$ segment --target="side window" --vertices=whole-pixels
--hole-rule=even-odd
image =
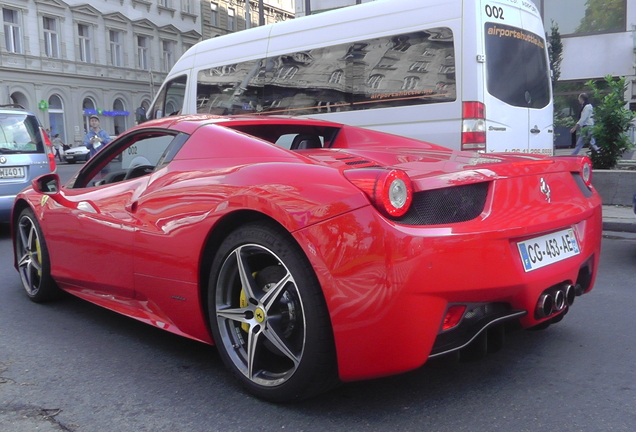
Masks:
[[[87,171],[82,170],[78,176],[74,187],[92,187],[106,185],[128,180],[149,174],[166,163],[166,154],[170,152],[171,144],[176,141],[174,132],[162,133],[156,132],[137,134],[114,148],[106,150],[98,155],[86,167]],[[180,134],[176,137],[183,137],[188,138],[186,134]],[[181,145],[186,139],[181,139]]]
[[[260,60],[252,60],[245,62],[232,64],[200,70],[197,75],[197,113],[224,115],[250,113],[261,111],[262,87],[259,81],[258,75],[264,61]]]
[[[164,85],[156,99],[154,104],[149,111],[148,119],[154,119],[180,114],[182,110],[184,101],[187,81],[187,75],[182,75],[169,81]]]

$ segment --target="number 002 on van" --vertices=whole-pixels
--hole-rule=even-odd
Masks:
[[[225,115],[295,115],[315,117],[421,139],[456,149],[489,152],[553,153],[553,112],[549,65],[543,25],[536,6],[529,0],[380,0],[247,30],[199,42],[182,56],[169,73],[149,111],[150,119],[178,113],[209,113]]]

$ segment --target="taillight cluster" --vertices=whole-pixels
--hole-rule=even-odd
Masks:
[[[54,172],[56,170],[56,166],[55,155],[53,151],[52,144],[47,133],[41,128],[40,127],[42,137],[43,137],[44,142],[45,146],[45,151],[47,155],[50,169],[51,172]]]
[[[486,151],[486,146],[485,112],[485,105],[480,102],[463,102],[462,109],[462,140],[461,149],[471,151]]]
[[[345,175],[349,181],[359,188],[366,194],[373,205],[386,215],[392,217],[401,217],[407,212],[411,204],[413,196],[413,187],[410,179],[404,171],[395,169],[391,170],[377,169],[359,169],[345,171]]]

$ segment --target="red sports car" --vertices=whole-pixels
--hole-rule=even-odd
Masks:
[[[335,123],[304,119],[244,117],[180,116],[151,121],[127,131],[94,157],[64,186],[56,174],[43,175],[17,197],[13,212],[15,262],[28,296],[36,303],[54,299],[66,292],[157,327],[216,346],[228,367],[252,393],[271,401],[288,401],[321,393],[339,382],[391,375],[420,367],[430,358],[455,353],[467,360],[499,348],[509,328],[541,328],[561,320],[577,297],[592,290],[598,266],[602,226],[601,200],[591,184],[590,161],[584,157],[551,157],[456,152],[428,143]]]

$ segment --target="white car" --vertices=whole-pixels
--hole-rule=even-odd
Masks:
[[[69,149],[65,151],[64,156],[66,163],[73,164],[77,161],[87,161],[90,157],[90,153],[88,148],[83,145],[79,145],[78,147],[74,147]]]

